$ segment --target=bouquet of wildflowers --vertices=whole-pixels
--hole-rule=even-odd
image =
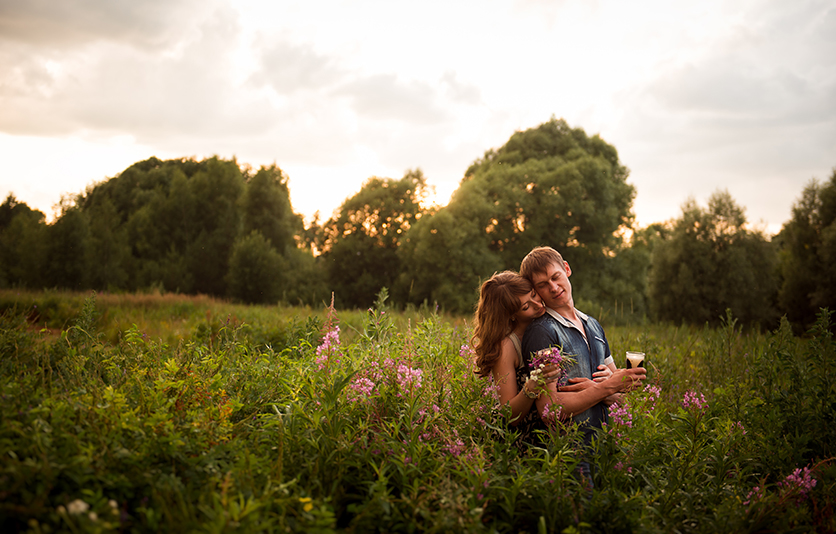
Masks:
[[[548,364],[553,364],[559,369],[558,381],[558,385],[564,385],[566,378],[566,368],[575,361],[575,360],[561,351],[559,347],[551,347],[542,349],[535,354],[531,362],[531,372],[530,377],[542,385],[546,383],[542,376],[543,370]]]

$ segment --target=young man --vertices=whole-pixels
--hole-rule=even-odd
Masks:
[[[570,266],[557,251],[549,247],[539,247],[532,250],[522,261],[520,274],[529,279],[546,306],[546,313],[532,322],[526,330],[522,342],[522,352],[527,364],[531,362],[531,355],[542,349],[555,346],[574,359],[575,363],[566,370],[570,385],[550,389],[550,398],[538,398],[537,406],[541,413],[547,401],[561,408],[559,414],[562,419],[570,418],[579,424],[587,445],[597,428],[601,428],[608,415],[606,400],[613,395],[633,388],[639,385],[646,375],[645,369],[618,369],[613,372],[605,360],[612,355],[602,327],[598,321],[575,309],[569,277],[572,273]]]

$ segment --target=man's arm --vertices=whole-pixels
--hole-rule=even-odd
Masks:
[[[576,380],[571,384],[557,389],[553,383],[548,385],[549,396],[541,396],[537,401],[537,407],[541,415],[546,405],[560,406],[559,417],[563,419],[567,419],[592,407],[611,395],[632,389],[640,385],[646,376],[646,371],[643,367],[633,369],[620,369],[615,372],[607,379],[601,382],[597,382],[587,379]]]

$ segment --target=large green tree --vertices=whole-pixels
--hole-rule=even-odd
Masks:
[[[79,204],[90,219],[94,237],[102,244],[110,244],[111,248],[93,251],[103,257],[109,267],[96,276],[97,285],[118,283],[124,279],[128,290],[157,287],[170,291],[201,293],[223,296],[227,294],[226,278],[233,244],[239,234],[241,219],[239,204],[244,189],[245,177],[236,161],[214,157],[199,161],[184,159],[163,161],[153,158],[134,164],[119,175],[89,189]],[[124,254],[123,243],[129,242],[130,254]]]
[[[275,165],[268,167],[261,167],[247,182],[242,199],[242,236],[248,236],[254,231],[258,232],[278,251],[283,253],[290,247],[296,247],[295,237],[303,231],[302,219],[292,210],[288,186],[288,177]]]
[[[407,171],[400,180],[374,177],[367,180],[359,192],[345,201],[338,210],[335,216],[322,225],[318,243],[328,276],[328,281],[335,294],[337,301],[343,305],[355,307],[366,307],[372,305],[376,295],[383,286],[392,289],[403,266],[396,252],[403,237],[426,212],[421,204],[427,193],[426,179],[420,170]]]
[[[411,236],[413,250],[428,249],[419,239],[439,240],[438,233],[448,230],[444,238],[447,253],[466,248],[481,259],[470,265],[444,264],[443,256],[432,271],[412,269],[409,282],[413,288],[437,286],[445,281],[430,283],[429,278],[438,278],[440,271],[446,272],[446,280],[467,280],[468,287],[459,287],[458,294],[471,294],[480,279],[490,276],[495,269],[518,269],[522,258],[535,246],[548,245],[558,249],[573,266],[573,280],[579,288],[578,294],[589,300],[608,300],[619,296],[610,293],[620,288],[607,276],[619,276],[619,272],[608,267],[623,243],[622,234],[632,223],[631,205],[636,191],[626,180],[629,172],[619,161],[616,149],[597,136],[587,136],[582,129],[569,127],[565,120],[552,119],[538,127],[515,133],[503,147],[489,151],[469,168],[449,204],[440,211],[449,213],[433,234],[427,233]],[[470,306],[463,307],[456,297],[439,301],[443,306],[469,311]],[[426,299],[431,296],[426,292],[412,292],[411,298]]]
[[[77,206],[68,204],[63,209],[62,213],[55,222],[47,227],[45,247],[45,286],[78,290],[90,288],[91,277],[92,253],[90,229],[88,219]]]
[[[279,299],[284,280],[286,266],[281,256],[270,243],[258,230],[253,230],[249,235],[236,241],[232,251],[229,273],[227,279],[231,296],[246,303],[274,303]]]
[[[480,282],[486,275],[502,269],[501,259],[486,246],[483,229],[473,220],[456,219],[449,209],[443,209],[420,219],[407,234],[397,253],[402,266],[397,285],[398,291],[404,301],[415,304],[440,305],[447,309],[462,312],[472,312],[477,299]]]
[[[222,161],[216,157],[205,161],[203,167],[190,178],[189,185],[195,200],[196,208],[192,215],[196,234],[185,250],[186,263],[194,279],[194,292],[218,295],[227,295],[226,277],[233,245],[239,233],[240,215],[238,202],[244,188],[244,179],[240,169],[235,161]]]
[[[10,193],[0,208],[0,286],[27,287],[32,288],[42,286],[46,240],[46,230],[45,215],[38,210],[34,210],[24,203],[18,201]]]
[[[682,216],[671,223],[665,237],[657,242],[653,249],[647,294],[655,318],[680,323],[719,323],[726,309],[730,309],[734,316],[746,324],[758,323],[771,326],[777,318],[775,303],[777,286],[776,271],[776,254],[773,246],[761,232],[750,230],[747,226],[744,209],[738,206],[727,191],[717,191],[709,199],[707,209],[702,208],[691,198],[682,207]]]
[[[91,286],[96,289],[115,289],[127,287],[128,282],[128,268],[130,260],[130,247],[125,229],[120,223],[120,218],[112,201],[106,197],[99,202],[91,205],[86,214],[89,220],[91,240]]]
[[[813,323],[820,307],[836,310],[836,258],[836,168],[829,179],[823,184],[815,180],[807,185],[793,207],[791,220],[785,224],[775,240],[780,248],[781,286],[779,296],[780,307],[797,329],[806,330]]]

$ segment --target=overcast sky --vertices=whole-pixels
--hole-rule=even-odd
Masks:
[[[50,216],[62,194],[79,192],[148,157],[233,157],[254,167],[275,162],[289,175],[293,208],[309,217],[319,209],[324,220],[370,176],[400,178],[407,169],[421,168],[437,192],[437,203],[445,204],[471,162],[489,149],[503,145],[514,131],[534,127],[554,116],[614,144],[638,192],[633,206],[640,226],[677,217],[689,195],[704,205],[710,193],[725,187],[746,210],[749,221],[775,232],[789,219],[792,205],[812,178],[826,181],[836,163],[836,4],[835,0],[565,1],[374,1],[74,0],[0,0],[0,195],[13,195]]]

